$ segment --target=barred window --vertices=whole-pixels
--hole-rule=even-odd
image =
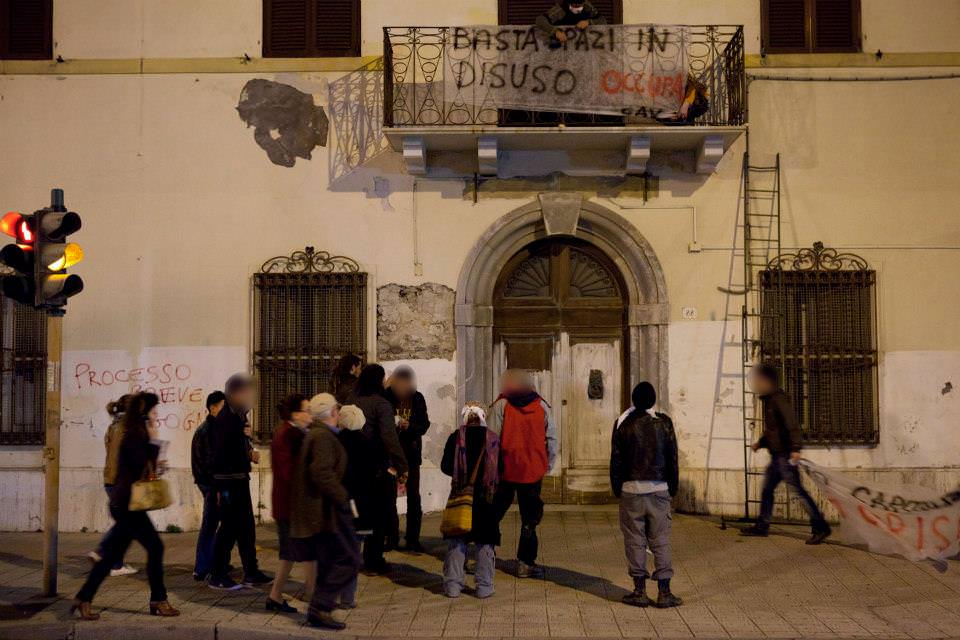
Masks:
[[[255,424],[260,441],[268,441],[277,420],[276,405],[289,393],[301,393],[310,396],[328,390],[329,379],[340,357],[347,352],[365,358],[367,342],[367,274],[359,271],[358,264],[350,259],[308,249],[270,260],[254,276],[254,343],[253,363],[259,390]]]
[[[877,355],[875,293],[876,273],[859,257],[826,249],[819,243],[813,249],[778,257],[775,267],[761,271],[761,358],[779,367],[784,386],[800,416],[806,444],[825,446],[875,445],[878,441]]]
[[[861,30],[861,0],[761,0],[762,51],[766,53],[821,53],[860,52],[862,47]]]
[[[503,25],[524,25],[533,24],[537,17],[549,9],[555,4],[557,0],[498,0],[498,15],[499,23]],[[623,6],[622,0],[591,0],[591,2],[604,17],[608,23],[618,24],[622,22]]]
[[[44,313],[16,303],[0,295],[0,341],[2,345],[2,360],[0,382],[0,445],[43,445],[45,436],[45,380],[47,360],[46,353],[46,318]]]

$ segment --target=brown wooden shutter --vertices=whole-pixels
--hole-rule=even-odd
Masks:
[[[554,4],[556,0],[498,0],[498,18],[499,24],[509,24],[524,25],[533,24],[538,16],[545,12]],[[622,0],[590,0],[593,5],[602,13],[608,23],[618,24],[622,22]]]
[[[814,29],[813,48],[815,52],[855,52],[861,50],[860,33],[860,2],[852,0],[816,0],[813,4],[814,13],[813,18]]]
[[[808,49],[806,35],[807,29],[806,0],[763,0],[762,6],[763,12],[763,41],[762,45],[763,51],[767,53],[794,52],[802,52]]]
[[[359,56],[360,50],[359,42],[360,22],[360,0],[316,0],[316,55],[321,56],[342,57]]]
[[[53,55],[52,24],[52,0],[0,0],[0,58],[15,59],[51,59]]]
[[[263,53],[265,57],[343,57],[360,56],[360,0],[264,0],[264,20]]]

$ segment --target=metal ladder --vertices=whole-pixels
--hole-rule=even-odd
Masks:
[[[762,428],[762,416],[759,399],[749,388],[747,379],[751,369],[759,359],[761,344],[761,323],[765,319],[761,306],[760,273],[781,251],[780,155],[776,154],[774,165],[752,165],[748,153],[744,153],[742,170],[743,220],[742,228],[743,245],[742,254],[744,270],[744,301],[741,312],[743,446],[744,450],[744,521],[753,521],[758,517],[763,471],[756,469],[750,444],[758,437],[758,429]],[[782,514],[787,521],[791,519],[789,497],[781,486],[774,506],[776,513]]]

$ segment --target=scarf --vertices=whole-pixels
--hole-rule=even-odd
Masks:
[[[529,391],[510,394],[509,395],[501,393],[495,401],[496,402],[502,399],[504,399],[516,408],[523,408],[538,399],[545,402],[541,396],[535,391]]]
[[[485,439],[484,448],[480,455],[484,457],[482,477],[477,476],[482,482],[484,496],[487,502],[491,502],[497,487],[499,474],[499,438],[494,432],[485,428]],[[457,438],[453,478],[453,491],[456,493],[468,488],[469,481],[473,468],[468,466],[466,436],[468,428],[481,428],[464,426],[459,427]]]

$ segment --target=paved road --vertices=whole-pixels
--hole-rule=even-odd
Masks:
[[[396,570],[390,577],[362,577],[359,608],[345,616],[350,628],[340,634],[323,634],[302,626],[302,617],[265,613],[265,592],[251,589],[236,593],[215,592],[191,580],[194,534],[164,534],[171,601],[184,612],[172,622],[146,616],[148,594],[144,575],[108,579],[94,605],[105,609],[101,622],[73,623],[66,614],[69,603],[87,568],[82,554],[98,540],[98,534],[66,534],[61,537],[63,599],[48,605],[32,598],[40,583],[40,533],[0,533],[0,638],[63,638],[210,639],[303,637],[456,638],[584,638],[936,638],[960,636],[960,563],[953,561],[943,575],[929,567],[837,545],[806,547],[799,536],[775,536],[765,539],[746,539],[708,519],[677,515],[674,520],[675,592],[686,600],[685,606],[673,610],[635,609],[618,603],[628,586],[615,510],[608,507],[548,511],[541,532],[542,561],[548,568],[545,580],[516,580],[512,575],[512,554],[519,526],[515,512],[507,516],[494,597],[483,602],[467,594],[455,601],[439,595],[442,541],[428,539],[429,555],[390,554]],[[265,570],[275,567],[275,538],[271,526],[258,530]],[[128,559],[142,570],[144,554],[136,547]],[[292,598],[301,593],[302,585],[293,579],[285,589]],[[438,517],[428,516],[423,530],[437,531]]]

